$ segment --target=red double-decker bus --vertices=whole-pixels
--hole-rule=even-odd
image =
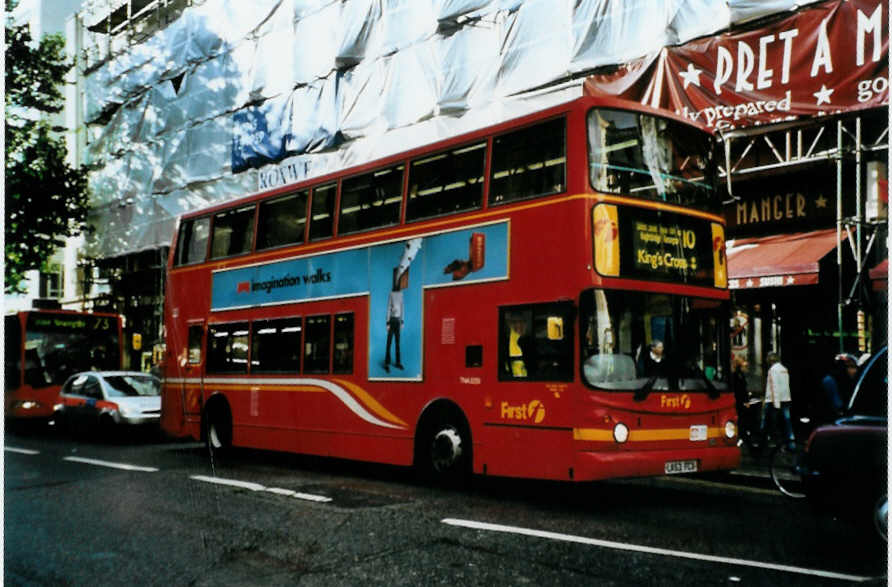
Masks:
[[[205,439],[211,449],[240,446],[415,466],[433,478],[477,474],[571,480],[654,475],[734,468],[739,463],[733,395],[729,388],[728,289],[713,137],[704,129],[636,103],[586,97],[524,117],[305,182],[256,194],[181,217],[171,251],[165,312],[168,356],[162,403],[162,426],[170,435]]]
[[[53,415],[61,386],[69,376],[77,372],[89,370],[116,370],[121,368],[123,355],[122,320],[119,315],[107,313],[90,313],[62,310],[28,310],[4,316],[5,418],[11,420],[49,420]]]

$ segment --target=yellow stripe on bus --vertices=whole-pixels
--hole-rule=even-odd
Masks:
[[[573,430],[574,440],[587,441],[614,441],[612,429],[580,429],[578,428]]]
[[[628,442],[642,442],[676,440],[690,440],[690,428],[676,428],[674,429],[660,429],[630,430]],[[613,433],[613,429],[581,428],[576,428],[573,432],[574,440],[587,441],[614,441]],[[721,434],[720,428],[708,428],[707,438],[718,438]]]

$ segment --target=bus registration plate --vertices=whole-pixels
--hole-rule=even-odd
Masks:
[[[689,460],[667,461],[664,466],[664,471],[666,475],[689,473],[696,472],[698,469],[698,461],[695,459]]]
[[[708,429],[706,425],[691,425],[689,433],[689,437],[690,441],[702,441],[707,440],[708,433]]]

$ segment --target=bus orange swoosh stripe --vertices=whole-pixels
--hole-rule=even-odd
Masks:
[[[399,425],[408,429],[408,425],[398,417],[390,412],[365,390],[350,382],[342,380],[335,380],[336,382],[345,387],[355,395],[363,404],[377,415],[391,422]]]

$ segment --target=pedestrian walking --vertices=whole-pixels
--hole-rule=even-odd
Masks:
[[[821,381],[824,408],[823,413],[818,416],[822,422],[830,421],[843,415],[846,406],[852,394],[858,371],[858,363],[854,356],[846,353],[842,353],[835,356],[830,370]]]
[[[772,352],[767,355],[767,361],[770,366],[767,375],[764,399],[763,431],[766,418],[769,426],[769,434],[780,430],[780,424],[783,423],[783,433],[792,447],[794,442],[791,414],[791,405],[792,401],[789,380],[790,382],[788,369],[781,362],[777,353]]]

